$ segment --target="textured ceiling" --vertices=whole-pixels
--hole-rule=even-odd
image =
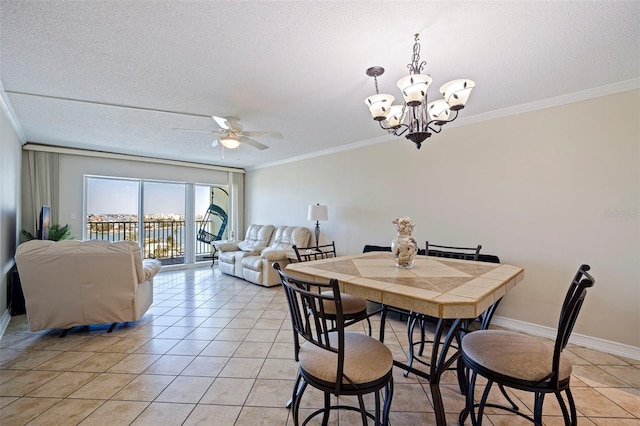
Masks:
[[[373,140],[386,135],[372,120],[363,101],[374,92],[373,81],[364,74],[367,67],[380,64],[388,71],[379,78],[380,90],[401,97],[394,83],[407,72],[415,32],[421,33],[422,59],[427,61],[425,72],[432,75],[431,97],[436,99],[439,85],[454,78],[472,78],[477,84],[466,109],[462,111],[458,123],[495,111],[640,78],[640,2],[612,1],[581,2],[495,1],[345,2],[97,1],[5,1],[0,1],[0,79],[8,105],[28,142],[248,168]],[[238,153],[227,151],[223,161],[220,146],[211,148],[212,134],[180,131],[171,128],[218,129],[212,119],[29,96],[18,92],[197,114],[238,117],[246,130],[281,131],[284,139],[255,138],[271,147],[263,152],[243,145]],[[437,143],[436,135],[427,143]]]

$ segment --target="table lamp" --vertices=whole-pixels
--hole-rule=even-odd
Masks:
[[[307,220],[316,221],[315,232],[315,245],[316,249],[318,248],[320,229],[319,225],[319,221],[324,221],[328,220],[328,215],[327,206],[325,205],[315,204],[317,205],[309,205],[308,210],[308,216]]]

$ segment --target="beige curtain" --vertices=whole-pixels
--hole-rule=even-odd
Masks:
[[[59,193],[59,154],[47,152],[27,151],[27,184],[31,196],[26,198],[29,203],[28,212],[32,214],[31,227],[28,231],[35,235],[40,210],[42,205],[47,205],[51,207],[51,223],[55,224],[59,223],[58,205]],[[25,225],[29,222],[25,221]]]

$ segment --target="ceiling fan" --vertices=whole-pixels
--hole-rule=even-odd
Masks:
[[[278,132],[258,131],[244,131],[237,117],[225,117],[211,116],[219,127],[219,130],[208,130],[180,128],[172,128],[176,130],[211,133],[220,135],[217,139],[212,142],[212,146],[217,146],[219,142],[223,147],[230,149],[234,149],[238,147],[243,143],[263,151],[269,147],[251,138],[250,136],[256,137],[265,136],[263,137],[282,138],[282,134]]]

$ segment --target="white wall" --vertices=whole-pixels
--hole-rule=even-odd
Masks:
[[[21,228],[20,211],[21,144],[6,116],[4,111],[0,110],[0,241],[0,317],[7,307],[7,276],[14,264],[14,258],[15,250],[19,241]]]
[[[328,204],[330,220],[321,223],[321,241],[335,240],[340,254],[360,253],[364,244],[388,245],[395,233],[391,220],[404,214],[412,217],[416,224],[414,234],[422,247],[427,239],[433,242],[466,245],[483,244],[483,253],[499,255],[502,262],[525,267],[525,280],[505,297],[497,315],[555,329],[561,303],[571,278],[580,264],[589,263],[597,283],[590,292],[575,330],[580,334],[638,348],[640,344],[640,134],[638,122],[640,115],[640,91],[634,90],[613,95],[445,130],[427,141],[419,152],[410,141],[400,138],[363,148],[248,172],[246,176],[246,205],[245,224],[256,223],[288,224],[314,227],[306,218],[307,205],[313,203]]]

